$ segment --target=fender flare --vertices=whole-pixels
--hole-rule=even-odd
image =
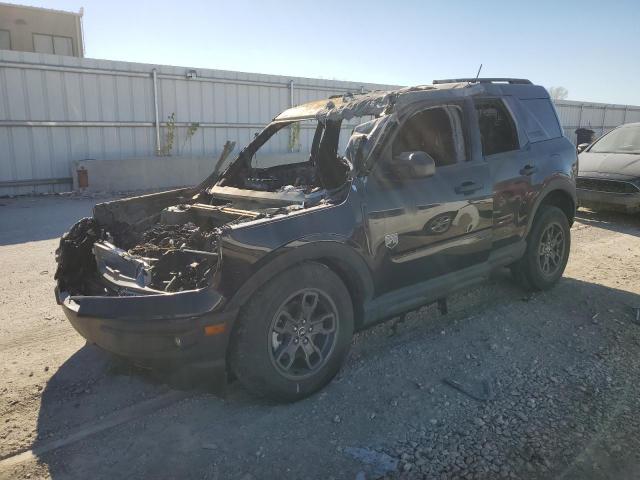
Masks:
[[[356,318],[361,314],[362,306],[372,298],[374,290],[373,280],[371,270],[362,255],[357,252],[352,245],[346,245],[347,239],[334,237],[328,238],[315,237],[299,239],[279,248],[259,261],[260,265],[254,274],[249,277],[227,303],[226,310],[237,311],[248,301],[252,294],[272,278],[295,265],[307,261],[316,261],[324,264],[340,276],[347,286],[354,301],[354,311]]]
[[[534,220],[540,207],[548,196],[554,192],[559,191],[568,196],[571,200],[573,204],[573,212],[572,219],[575,214],[575,211],[577,207],[577,199],[574,180],[564,175],[562,176],[556,176],[547,183],[543,187],[536,197],[533,206],[531,210],[532,214],[528,217],[525,236],[529,234]],[[573,221],[570,218],[570,223]]]

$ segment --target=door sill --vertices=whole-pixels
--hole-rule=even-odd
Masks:
[[[364,306],[364,319],[363,326],[368,327],[391,317],[435,301],[459,290],[466,288],[487,278],[492,271],[508,265],[522,257],[526,248],[526,240],[520,240],[516,242],[492,251],[488,260],[482,263],[446,274],[439,277],[398,289],[373,299]]]

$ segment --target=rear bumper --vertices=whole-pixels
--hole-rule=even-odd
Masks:
[[[56,298],[73,327],[88,341],[111,353],[128,358],[136,363],[148,366],[183,366],[187,364],[198,364],[211,367],[224,368],[227,343],[235,312],[221,312],[223,298],[211,289],[207,289],[169,294],[114,297],[104,296],[71,296],[56,289]]]
[[[640,212],[640,193],[612,193],[581,189],[576,189],[579,205],[589,208],[598,209],[607,209],[620,210],[632,213]]]

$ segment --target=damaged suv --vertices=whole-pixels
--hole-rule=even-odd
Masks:
[[[520,79],[457,79],[393,91],[345,95],[290,108],[279,115],[218,175],[213,174],[199,186],[98,204],[93,215],[78,222],[62,238],[57,253],[56,298],[79,334],[107,351],[145,365],[214,366],[237,377],[253,393],[285,401],[300,399],[323,387],[338,371],[350,346],[353,332],[431,302],[444,300],[452,292],[486,278],[493,270],[508,266],[523,285],[532,289],[548,289],[561,277],[568,258],[575,207],[576,148],[564,137],[546,89]],[[303,154],[273,154],[287,149],[296,135],[308,142]]]

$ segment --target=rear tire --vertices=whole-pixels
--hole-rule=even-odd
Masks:
[[[542,205],[539,210],[534,220],[532,228],[527,238],[527,247],[525,253],[521,259],[510,267],[514,277],[522,287],[528,290],[545,290],[550,288],[557,282],[564,272],[568,259],[570,248],[570,228],[567,218],[562,210],[554,206],[548,205]]]
[[[296,401],[308,396],[326,385],[338,372],[349,349],[353,331],[353,307],[348,290],[339,277],[326,266],[318,263],[307,262],[294,267],[276,276],[254,294],[241,311],[230,347],[229,362],[232,371],[247,390],[257,395],[277,401]]]

